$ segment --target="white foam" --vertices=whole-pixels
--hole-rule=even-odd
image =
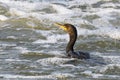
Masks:
[[[76,59],[70,58],[71,59],[66,58],[62,58],[55,57],[51,58],[46,58],[38,60],[37,62],[41,64],[42,65],[54,64],[53,65],[55,64],[60,65],[70,61],[74,60]]]
[[[13,16],[26,16],[28,14],[23,11],[19,10],[15,8],[11,8],[9,11],[9,13]]]
[[[111,26],[107,27],[101,27],[99,30],[95,31],[96,33],[102,36],[108,36],[114,39],[120,39],[120,30],[113,27],[109,27]]]
[[[56,10],[58,14],[73,14],[73,11],[69,9],[67,9],[67,8],[60,5],[58,5],[52,4],[52,7]]]
[[[94,78],[103,79],[107,79],[105,78],[110,79],[116,79],[120,78],[120,76],[116,75],[107,75],[98,73],[94,73],[90,71],[85,71],[81,73],[84,74],[88,76],[92,76]]]
[[[74,0],[69,3],[74,4],[81,4],[79,5],[88,4],[93,4],[99,2],[97,1],[102,1],[100,0]]]
[[[57,13],[59,14],[54,13],[48,14],[41,14],[35,13],[31,13],[30,16],[32,16],[40,20],[44,20],[42,21],[47,20],[49,20],[55,22],[63,22],[63,21],[71,19],[71,17],[75,14],[61,14]]]
[[[108,36],[115,39],[119,39],[120,41],[120,30],[119,29],[115,29],[110,31],[107,33]]]
[[[0,74],[0,77],[7,78],[12,79],[10,78],[15,78],[28,79],[46,79],[44,80],[49,79],[56,80],[58,78],[73,77],[75,76],[73,74],[65,73],[56,73],[58,74],[54,73],[50,75],[34,76],[23,76],[25,75],[21,76],[23,75],[19,75],[5,74]]]
[[[32,42],[36,44],[37,43],[56,43],[57,42],[55,38],[54,40],[54,37],[47,37],[47,40],[40,40],[42,39]]]
[[[10,78],[8,79],[12,78],[16,78],[29,79],[55,79],[55,77],[51,75],[47,75],[39,76],[25,76],[17,75],[5,74],[0,74],[0,77],[6,78]]]
[[[15,44],[10,44],[4,43],[0,43],[0,46],[3,47],[13,46],[14,47],[17,45]]]
[[[33,42],[33,43],[37,44],[35,43],[57,43],[57,41],[61,39],[62,40],[66,40],[67,35],[56,35],[52,34],[54,35],[46,35],[48,36],[46,40],[42,40],[40,39]],[[67,40],[68,40],[68,39],[67,38]]]
[[[100,69],[100,72],[103,73],[107,71],[108,70],[115,69],[116,67],[120,69],[120,64],[108,64],[107,66],[101,68],[103,69]]]
[[[43,30],[45,31],[41,30],[36,30],[35,29],[36,33],[38,33],[44,36],[49,36],[51,33],[51,31],[47,31]]]
[[[75,77],[75,75],[69,73],[65,73],[55,72],[51,74],[57,77],[57,78],[61,78],[70,77]]]
[[[114,39],[118,39],[119,41],[120,37],[120,29],[117,29],[113,27],[107,26],[109,27],[100,27],[99,25],[99,29],[94,30],[90,30],[86,29],[78,28],[78,35],[99,35],[105,37],[107,36]],[[101,23],[100,22],[100,24],[101,24]],[[107,24],[106,23],[106,25],[107,25]]]
[[[49,51],[48,54],[52,54],[58,57],[61,56],[66,56],[61,52],[63,51]]]
[[[5,21],[9,19],[5,16],[3,15],[2,15],[0,15],[0,21]]]
[[[43,16],[43,19],[48,17],[44,17],[47,16],[47,15],[40,14],[39,11],[40,10],[45,9],[43,8],[48,8],[50,5],[47,3],[43,3],[35,2],[37,3],[32,3],[25,1],[18,1],[4,0],[6,1],[0,0],[1,3],[2,1],[2,3],[7,5],[8,7],[9,5],[9,13],[13,16],[27,17],[32,16],[40,19],[41,20]]]
[[[120,56],[102,56],[106,62],[108,62],[112,64],[120,64]]]
[[[13,36],[7,36],[8,39],[17,39],[17,37]]]
[[[80,66],[76,66],[72,64],[61,64],[60,66],[64,68],[80,68]]]
[[[21,47],[15,47],[15,49],[17,49],[22,53],[26,53],[31,51],[27,50],[27,48]]]
[[[30,21],[26,22],[27,25],[32,27],[33,28],[37,26],[34,22]]]
[[[28,62],[30,60],[26,60],[14,59],[5,59],[5,61],[10,62],[15,62],[13,61],[18,62],[24,62],[22,61]]]
[[[84,74],[91,75],[92,73],[92,71],[87,71],[89,70],[82,72]]]
[[[50,3],[40,3],[42,2],[36,3],[38,2],[34,3],[25,2],[23,1],[24,2],[20,1],[12,1],[8,0],[4,1],[0,0],[2,2],[8,5],[9,5],[10,9],[10,14],[13,16],[17,15],[18,16],[26,16],[26,17],[28,16],[32,16],[40,20],[43,20],[48,19],[52,21],[53,21],[57,22],[55,21],[61,22],[65,20],[67,20],[65,19],[72,21],[70,20],[72,16],[76,16],[81,13],[78,11],[74,12],[74,10],[71,10],[69,9],[65,6],[57,5]],[[40,10],[47,8],[51,7],[50,6],[58,13],[41,14],[39,11]],[[93,0],[95,1],[89,0],[91,1],[87,0],[88,1],[81,0],[83,1],[79,0],[75,0],[77,1],[72,1],[76,3],[79,2],[79,4],[83,2],[86,3],[90,3],[90,2],[94,3],[97,1]],[[74,4],[70,2],[69,4]]]
[[[73,16],[77,16],[77,14],[82,14],[78,11],[77,10],[75,14],[74,10],[71,10],[66,7],[67,6],[58,5],[50,3],[44,2],[36,2],[32,3],[25,1],[16,1],[4,0],[6,1],[0,0],[2,3],[6,4],[10,7],[10,11],[11,15],[24,16],[32,16],[39,19],[39,20],[43,20],[48,19],[52,21],[58,21],[62,22],[67,19],[67,20],[71,20],[69,19]],[[108,17],[109,17],[109,13],[113,11],[120,11],[116,9],[106,8],[108,9],[97,9],[97,11],[93,13],[89,13],[92,14],[96,14],[100,16],[105,18]],[[73,0],[75,1],[65,2],[69,4],[69,5],[73,4],[77,5],[78,3],[79,5],[86,4],[92,4],[97,2],[101,0]],[[51,7],[55,10],[56,10],[57,13],[42,14],[38,11],[46,8],[48,8]],[[88,12],[84,13],[85,14]],[[59,4],[59,1],[58,2]]]
[[[0,1],[1,2],[7,5],[11,8],[16,8],[16,9],[29,12],[33,10],[40,10],[49,6],[48,5],[47,3],[40,3],[38,2],[32,3],[25,1],[17,1],[11,0],[13,1],[9,0],[3,0],[5,1],[1,0]],[[27,5],[27,6],[26,7],[26,5]]]
[[[103,7],[109,7],[116,8],[116,5],[112,3],[107,3],[100,6]]]
[[[100,78],[98,77],[103,76],[103,74],[97,74],[96,72],[96,74],[91,71],[87,71],[89,70],[82,72],[82,74],[84,74],[88,76],[92,76],[94,78]]]

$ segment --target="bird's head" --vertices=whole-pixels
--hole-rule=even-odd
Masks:
[[[71,24],[67,24],[69,23],[65,24],[55,23],[55,25],[60,27],[61,28],[65,31],[69,33],[73,33],[76,32],[76,28]]]

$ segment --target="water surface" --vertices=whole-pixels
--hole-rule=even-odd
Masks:
[[[33,80],[119,80],[120,78],[120,39],[120,0],[0,0],[0,79],[3,80],[28,80],[26,79]],[[65,48],[69,39],[68,34],[54,25],[55,22],[66,23],[70,23],[76,26],[78,33],[78,38],[75,45],[74,49],[87,52],[90,52],[91,59],[87,60],[82,60],[71,58],[66,58],[65,52]]]

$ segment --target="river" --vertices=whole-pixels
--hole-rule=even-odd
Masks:
[[[120,78],[120,0],[0,0],[0,80],[119,80]],[[74,47],[75,50],[85,51],[90,53],[92,59],[84,60],[77,59],[71,58],[66,58],[65,48],[69,40],[68,34],[54,25],[55,22],[64,23],[68,23],[73,24],[77,28],[78,34],[78,38]]]

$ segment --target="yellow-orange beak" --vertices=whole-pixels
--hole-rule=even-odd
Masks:
[[[58,26],[64,30],[67,31],[66,25],[65,27],[64,25],[59,23],[55,23],[56,26]]]

